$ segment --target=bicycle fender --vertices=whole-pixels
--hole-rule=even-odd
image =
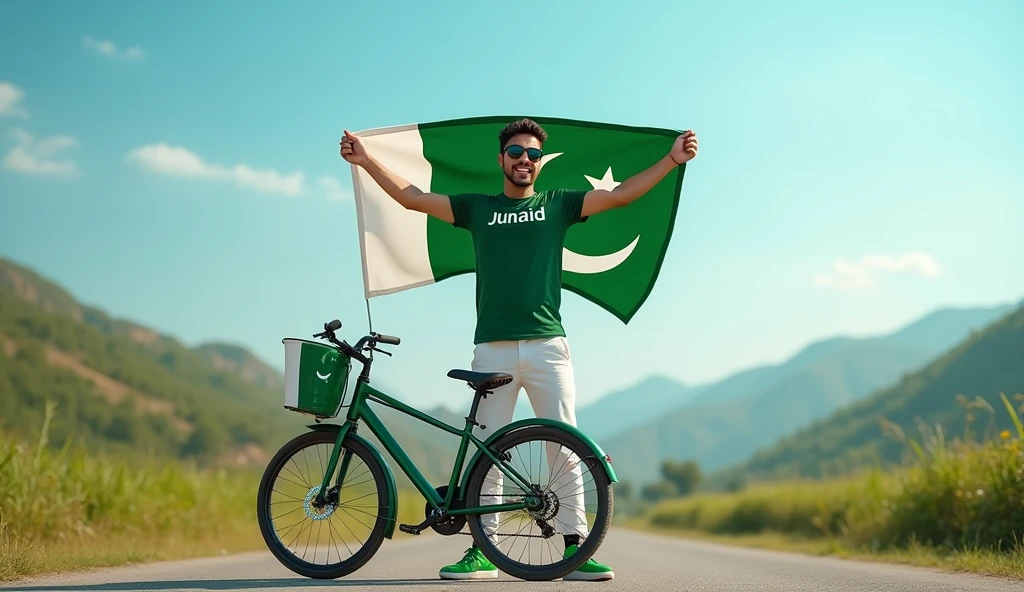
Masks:
[[[619,480],[611,463],[611,459],[592,438],[574,426],[558,420],[542,418],[528,418],[511,423],[494,432],[484,443],[487,448],[497,439],[513,431],[529,427],[540,426],[554,426],[566,430],[581,440],[588,446],[599,461],[610,481],[615,484]],[[462,477],[460,490],[463,492],[467,491],[468,483],[472,469],[484,456],[481,450],[477,450],[469,463]]]
[[[384,535],[388,539],[392,539],[397,520],[398,495],[396,481],[392,469],[378,449],[374,445],[354,431],[350,431],[346,437],[357,440],[369,450],[377,462],[382,466],[390,501]],[[342,426],[338,424],[315,424],[307,426],[310,430],[336,433],[340,431]]]

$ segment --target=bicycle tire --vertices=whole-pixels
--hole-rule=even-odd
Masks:
[[[383,467],[377,462],[375,457],[360,440],[347,436],[342,445],[367,465],[374,481],[379,501],[374,525],[366,543],[347,560],[322,566],[313,564],[293,555],[283,544],[274,531],[271,521],[269,497],[272,486],[285,463],[297,452],[309,446],[326,443],[333,447],[338,435],[333,432],[311,431],[297,436],[284,445],[268,464],[260,483],[257,499],[257,516],[261,532],[268,549],[286,567],[294,573],[314,579],[335,579],[355,572],[370,560],[382,544],[387,521],[387,508],[398,500],[390,500]]]
[[[597,518],[587,537],[573,556],[547,567],[533,567],[514,561],[498,550],[483,530],[482,514],[471,514],[467,516],[470,530],[477,547],[500,571],[517,578],[530,581],[548,581],[566,576],[588,560],[602,543],[610,526],[613,510],[613,493],[612,484],[606,472],[587,444],[569,432],[554,426],[528,426],[500,436],[492,445],[493,450],[502,452],[510,447],[537,439],[560,444],[573,451],[585,464],[594,476],[594,483],[598,500]],[[480,507],[481,489],[489,469],[494,464],[485,456],[481,456],[472,469],[465,496],[467,508]]]

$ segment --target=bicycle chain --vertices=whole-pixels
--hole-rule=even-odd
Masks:
[[[508,534],[496,533],[495,537],[496,536],[504,536],[505,538],[516,537],[540,538],[544,539],[548,538],[552,538],[558,534],[554,535],[551,537],[546,537],[543,535],[538,535],[514,534]],[[463,532],[461,531],[457,534],[461,535],[472,536],[472,532]]]

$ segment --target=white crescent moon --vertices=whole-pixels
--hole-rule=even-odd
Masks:
[[[639,240],[639,234],[629,245],[613,253],[597,256],[582,255],[563,247],[563,261],[562,270],[585,274],[593,274],[605,272],[616,267],[622,263],[631,255]]]
[[[563,261],[562,270],[571,272],[585,274],[593,274],[605,272],[618,266],[628,258],[636,247],[640,237],[637,235],[630,244],[616,252],[604,255],[592,256],[580,254],[563,247]],[[542,156],[542,165],[552,160],[564,153],[555,153]]]
[[[318,371],[316,371],[316,376],[322,380],[326,380],[330,377],[331,373],[326,374],[328,375],[323,375]]]

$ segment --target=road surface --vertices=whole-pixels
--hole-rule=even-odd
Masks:
[[[400,590],[464,590],[468,587],[489,591],[574,590],[582,589],[705,592],[830,592],[978,592],[1024,590],[1024,582],[970,575],[945,573],[916,567],[815,557],[709,544],[613,528],[596,558],[616,569],[616,578],[609,582],[527,582],[506,577],[474,582],[454,582],[437,579],[438,567],[458,559],[471,540],[468,536],[441,537],[434,535],[385,542],[376,556],[361,570],[343,579],[324,581],[305,579],[285,569],[267,551],[99,570],[86,573],[39,578],[3,585],[0,589],[48,592],[124,591],[128,590],[169,591],[253,591],[298,592],[329,587],[379,591]]]

